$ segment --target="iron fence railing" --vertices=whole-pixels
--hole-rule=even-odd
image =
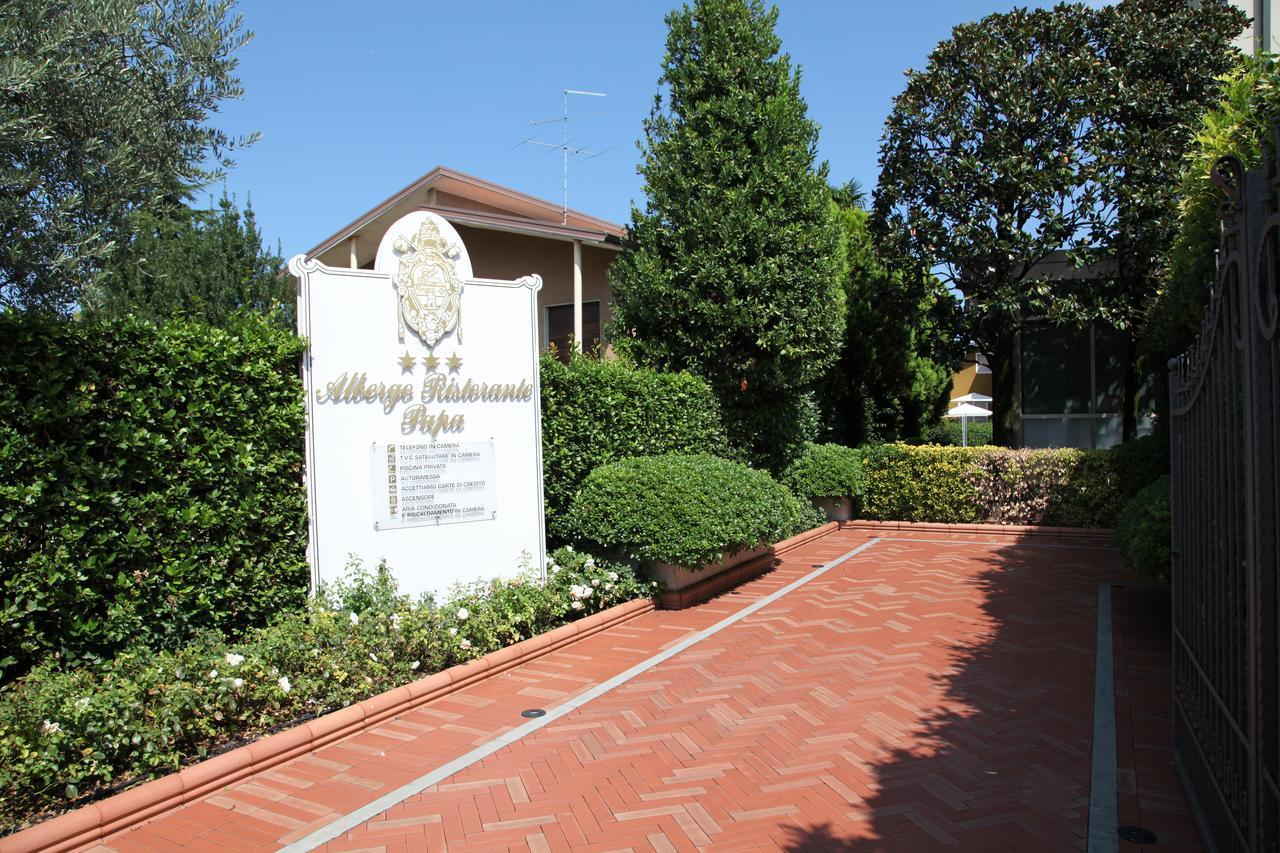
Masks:
[[[1224,158],[1215,165],[1214,180],[1226,193],[1218,278],[1197,344],[1190,352],[1170,363],[1170,421],[1172,453],[1174,729],[1175,758],[1209,846],[1222,851],[1277,851],[1280,847],[1280,656],[1277,639],[1280,604],[1277,600],[1278,472],[1280,348],[1277,321],[1280,314],[1280,173],[1274,160],[1257,170],[1245,170],[1235,158]]]

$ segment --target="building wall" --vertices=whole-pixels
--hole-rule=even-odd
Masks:
[[[1256,54],[1259,50],[1271,52],[1280,52],[1280,45],[1275,28],[1280,4],[1280,0],[1231,0],[1232,4],[1253,19],[1253,23],[1233,43],[1240,51],[1250,54]]]
[[[471,259],[474,276],[507,280],[538,273],[544,281],[539,296],[539,339],[545,339],[545,308],[550,305],[573,304],[573,245],[567,241],[540,238],[460,225],[455,225]],[[600,301],[602,329],[611,319],[611,293],[607,278],[607,268],[617,253],[610,250],[584,245],[582,249],[583,273],[583,302]]]

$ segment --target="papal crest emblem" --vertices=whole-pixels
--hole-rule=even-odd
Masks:
[[[400,341],[404,340],[406,323],[427,346],[432,348],[449,332],[456,329],[461,342],[460,316],[462,284],[456,273],[454,262],[460,254],[459,248],[446,242],[436,223],[429,218],[422,222],[417,234],[411,238],[397,237],[392,248],[400,258],[394,281],[398,297],[398,332]]]

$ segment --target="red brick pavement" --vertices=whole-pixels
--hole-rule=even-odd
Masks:
[[[724,850],[1082,850],[1088,802],[1096,584],[1125,578],[1110,550],[1055,540],[896,532],[865,552],[623,685],[402,803],[327,845],[329,850],[681,850],[702,847]],[[518,711],[533,705],[549,708],[737,611],[869,539],[867,531],[835,532],[788,554],[779,569],[708,604],[685,611],[650,613],[236,785],[112,839],[101,851],[269,849],[293,841],[523,722]]]

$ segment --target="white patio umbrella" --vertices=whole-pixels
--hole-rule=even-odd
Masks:
[[[993,397],[974,392],[949,400],[951,404],[964,403],[988,403],[993,402]]]
[[[987,417],[991,415],[991,411],[967,402],[961,402],[953,406],[945,415],[949,418],[960,418],[962,422],[962,445],[967,447],[967,421],[969,417]]]

